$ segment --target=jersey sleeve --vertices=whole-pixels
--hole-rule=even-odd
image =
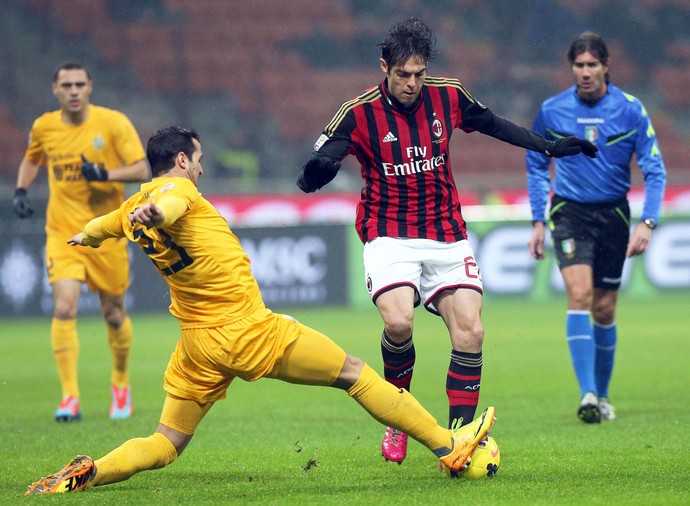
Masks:
[[[463,111],[463,129],[469,128],[502,141],[513,145],[542,153],[546,151],[546,142],[542,135],[536,133],[493,113],[490,109],[479,102],[475,101],[467,106]]]
[[[164,220],[159,227],[165,227],[174,223],[184,215],[190,207],[187,200],[180,196],[171,194],[163,197],[159,200],[157,204],[164,216]]]
[[[166,223],[168,220],[167,212],[172,213],[170,217],[171,220],[168,224],[178,220],[187,210],[191,209],[196,201],[201,195],[196,187],[190,180],[183,178],[175,177],[161,187],[157,192],[153,200],[156,205],[160,207],[166,214]]]
[[[353,110],[349,107],[348,103],[344,103],[329,124],[324,129],[321,135],[314,146],[314,152],[321,156],[327,156],[336,161],[340,161],[350,154],[353,147],[353,137],[356,127],[356,122]]]
[[[43,165],[46,163],[44,150],[42,145],[40,131],[41,133],[40,118],[33,122],[29,135],[28,144],[25,154],[25,158],[36,164]]]
[[[640,103],[641,110],[637,127],[638,133],[635,145],[636,157],[644,178],[645,198],[641,219],[652,218],[658,222],[666,183],[666,171],[654,129],[645,107]]]
[[[546,209],[550,185],[549,172],[550,158],[543,154],[529,149],[526,153],[526,163],[528,192],[533,221],[546,221]],[[543,107],[539,112],[532,126],[532,130],[541,135],[545,135],[546,131]]]
[[[95,246],[99,245],[105,240],[111,238],[118,238],[125,237],[121,217],[121,209],[117,209],[105,215],[93,219],[86,224],[83,231],[83,242],[90,246]]]

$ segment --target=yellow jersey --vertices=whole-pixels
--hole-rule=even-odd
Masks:
[[[82,155],[90,162],[101,164],[108,170],[113,170],[145,159],[145,152],[138,134],[128,118],[121,112],[99,106],[89,105],[88,115],[84,123],[77,125],[66,124],[62,119],[62,110],[48,112],[36,119],[31,129],[29,143],[25,156],[28,160],[47,167],[50,193],[46,217],[46,234],[66,240],[93,218],[117,209],[124,199],[124,182],[88,182],[81,173]],[[106,250],[121,247],[114,240],[104,246]]]
[[[178,177],[159,177],[141,185],[141,190],[123,203],[119,209],[89,224],[84,231],[90,237],[126,237],[140,246],[169,285],[171,301],[170,311],[180,322],[181,328],[205,328],[231,324],[244,319],[265,307],[258,285],[251,272],[250,262],[237,237],[231,232],[226,221],[189,179]],[[151,201],[160,207],[162,200],[172,198],[183,201],[186,209],[174,223],[160,228],[147,228],[143,225],[130,222],[128,215],[138,207]]]

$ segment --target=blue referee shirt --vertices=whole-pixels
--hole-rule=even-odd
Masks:
[[[631,186],[630,162],[634,153],[644,178],[645,200],[641,219],[653,218],[658,221],[666,180],[666,171],[651,121],[644,106],[640,100],[609,83],[607,93],[593,104],[582,100],[577,93],[574,86],[544,102],[531,128],[549,140],[571,135],[586,139],[595,144],[599,150],[596,158],[590,158],[582,154],[555,159],[555,174],[553,182],[553,191],[563,198],[582,203],[600,203],[616,201],[626,196]],[[545,221],[549,189],[549,165],[551,158],[534,151],[528,151],[526,157],[528,188],[533,221]]]

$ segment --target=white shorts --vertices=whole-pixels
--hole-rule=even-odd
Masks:
[[[467,240],[451,243],[440,242],[428,239],[415,239],[380,237],[365,244],[363,255],[365,274],[365,282],[373,302],[384,292],[402,286],[412,286],[415,290],[415,307],[422,301],[426,309],[433,313],[439,314],[431,301],[444,290],[463,288],[473,289],[482,294],[483,286],[480,270],[475,259],[473,250]]]

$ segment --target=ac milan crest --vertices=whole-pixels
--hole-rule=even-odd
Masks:
[[[441,121],[437,118],[433,120],[432,127],[432,131],[437,138],[440,138],[443,134],[443,127]]]

